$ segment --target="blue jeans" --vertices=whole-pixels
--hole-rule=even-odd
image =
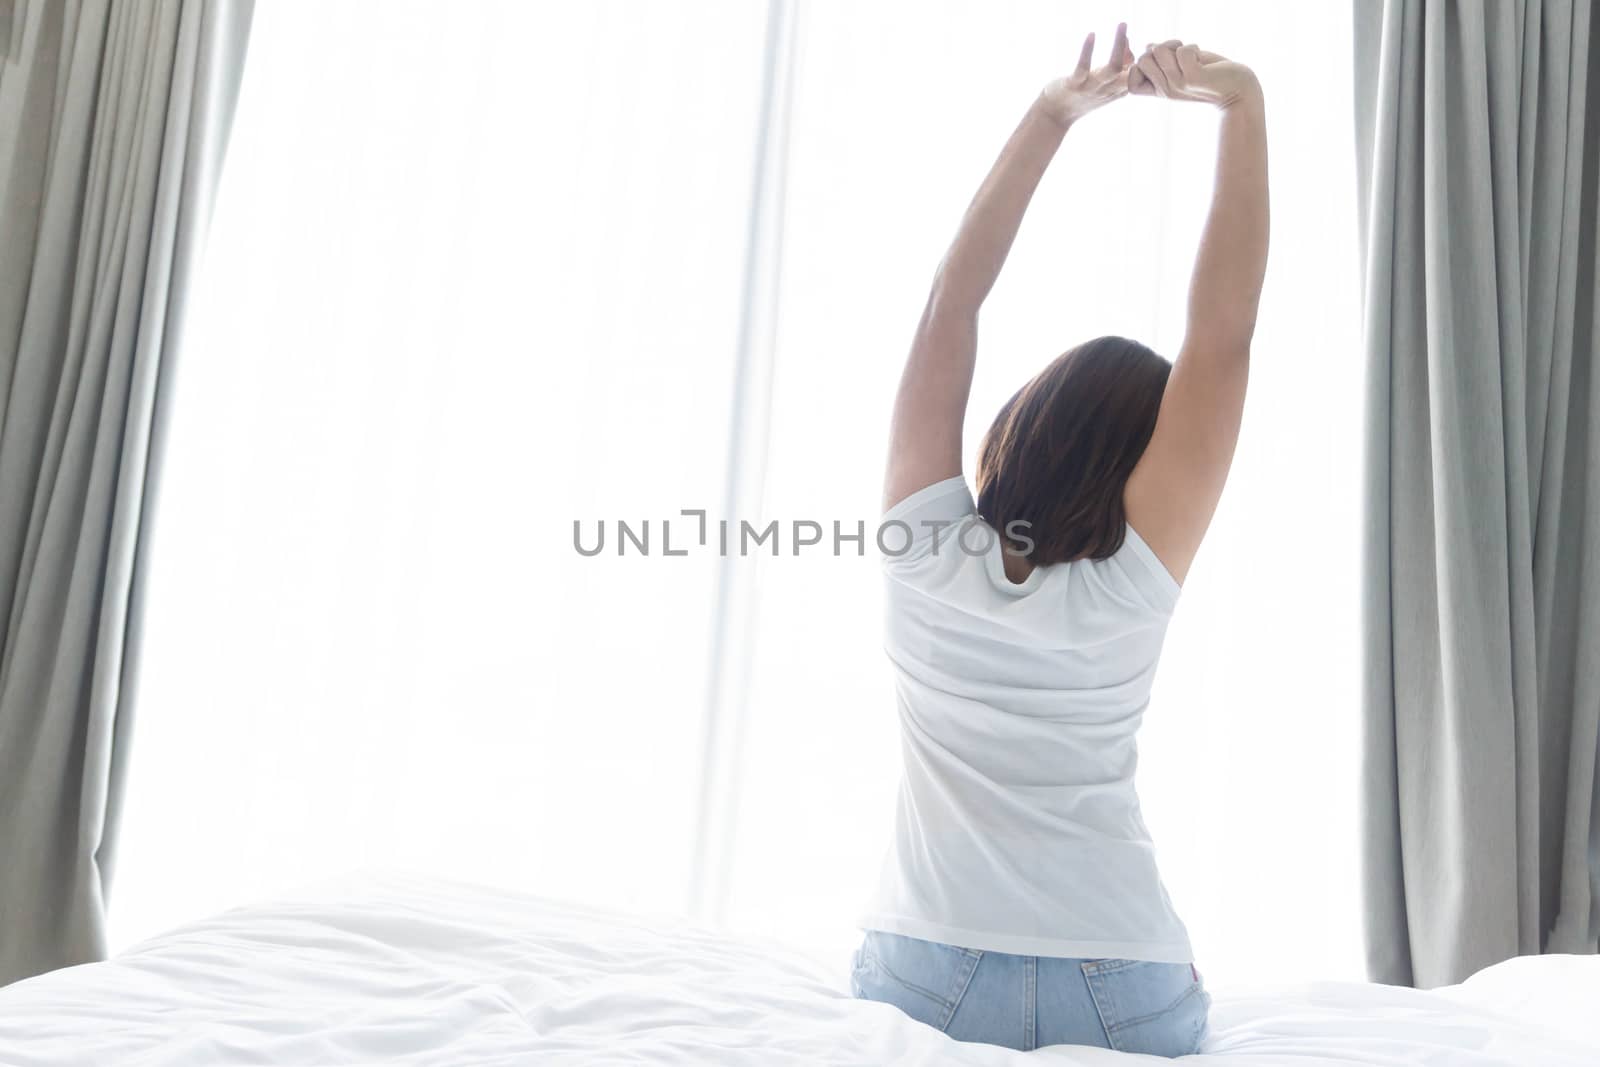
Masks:
[[[1192,964],[1112,959],[1081,959],[1016,955],[958,947],[880,931],[868,931],[852,962],[851,991],[855,997],[890,1003],[915,1019],[942,1030],[957,1040],[988,1043],[1026,1051],[1051,1044],[1075,1044],[1172,1057],[1197,1052],[1206,1034],[1210,1000]]]

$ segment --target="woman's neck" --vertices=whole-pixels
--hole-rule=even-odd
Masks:
[[[1014,584],[1021,584],[1030,576],[1035,566],[1027,557],[1017,554],[1008,548],[1002,551],[1003,566],[1006,577]]]

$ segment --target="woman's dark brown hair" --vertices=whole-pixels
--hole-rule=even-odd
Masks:
[[[987,523],[1009,539],[1018,530],[1034,543],[1026,556],[1034,565],[1110,557],[1123,545],[1125,530],[1123,487],[1151,438],[1171,365],[1148,347],[1123,337],[1107,336],[1088,341],[1064,353],[1008,400],[1000,411],[982,442],[977,477],[977,510]]]

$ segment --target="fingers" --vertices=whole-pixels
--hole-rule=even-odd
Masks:
[[[1201,50],[1195,45],[1173,39],[1148,45],[1136,64],[1137,77],[1130,76],[1130,91],[1178,99],[1191,99],[1189,88],[1192,79],[1202,76],[1206,63],[1221,61],[1223,57]]]
[[[1166,74],[1158,61],[1154,52],[1148,51],[1137,60],[1136,69],[1151,86],[1155,94],[1162,97],[1167,97],[1171,95],[1171,87]]]
[[[1193,99],[1188,90],[1192,80],[1203,76],[1203,68],[1208,64],[1225,61],[1225,57],[1201,49],[1196,45],[1175,39],[1147,44],[1145,51],[1135,60],[1126,43],[1126,24],[1120,24],[1107,67],[1114,70],[1126,68],[1126,92],[1135,95],[1153,95],[1176,99]]]
[[[1114,71],[1124,71],[1132,64],[1132,53],[1128,42],[1126,22],[1118,24],[1107,66]]]
[[[1095,36],[1092,32],[1086,37],[1081,51],[1077,69],[1078,74],[1087,74],[1091,68],[1095,41]]]
[[[1152,54],[1167,83],[1167,88],[1169,92],[1180,89],[1184,83],[1184,78],[1176,57],[1176,47],[1164,43],[1153,50]]]
[[[1181,46],[1175,50],[1174,55],[1178,68],[1182,77],[1187,80],[1196,76],[1200,73],[1201,67],[1198,48],[1192,44]]]

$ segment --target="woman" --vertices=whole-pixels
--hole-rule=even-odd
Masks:
[[[1269,230],[1262,91],[1248,68],[1175,40],[1152,46],[1135,61],[1120,25],[1108,63],[1094,69],[1092,34],[1073,73],[1049,85],[1023,119],[972,203],[936,277],[897,392],[885,491],[887,648],[895,675],[905,761],[895,831],[853,965],[855,995],[888,1002],[955,1037],[1025,1049],[1065,1042],[1172,1056],[1195,1052],[1205,1035],[1208,1004],[1186,933],[1162,886],[1134,790],[1135,732],[1146,705],[1167,621],[1222,491],[1237,437]],[[1062,354],[1006,402],[982,443],[974,500],[962,475],[962,427],[974,364],[978,310],[998,275],[1035,187],[1075,121],[1130,92],[1209,103],[1222,110],[1215,188],[1191,283],[1185,341],[1173,365],[1135,341],[1104,336]]]

